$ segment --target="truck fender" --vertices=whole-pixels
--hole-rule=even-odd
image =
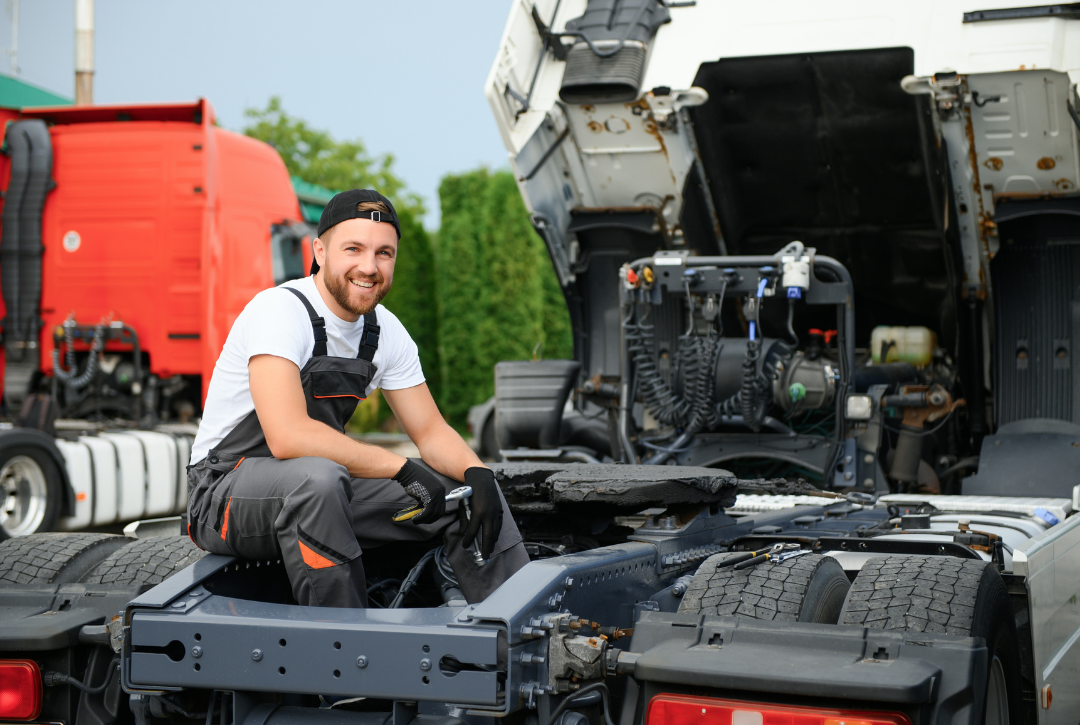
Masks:
[[[52,437],[39,430],[27,428],[12,428],[0,430],[0,453],[11,447],[29,446],[36,447],[46,452],[56,464],[61,476],[63,496],[61,512],[61,516],[73,516],[75,512],[75,493],[69,478],[65,459]]]

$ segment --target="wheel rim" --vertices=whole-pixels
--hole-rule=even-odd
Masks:
[[[987,687],[985,715],[984,725],[1009,725],[1008,697],[1003,667],[999,658],[995,655],[991,663]]]
[[[44,520],[48,499],[46,479],[43,470],[34,459],[24,455],[18,455],[9,459],[0,470],[0,525],[10,536],[19,536],[35,532]]]

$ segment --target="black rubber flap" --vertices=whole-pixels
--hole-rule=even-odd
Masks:
[[[1071,498],[1077,472],[1080,468],[1080,425],[1063,420],[1043,419],[1027,419],[1003,425],[996,434],[983,438],[978,474],[963,480],[962,489],[964,495],[1055,497]]]
[[[1043,214],[1016,218],[1000,225],[1002,246],[990,265],[995,301],[995,324],[993,364],[995,400],[994,415],[999,426],[1031,418],[1055,419],[1080,423],[1080,370],[1074,346],[1080,343],[1080,240],[1077,235],[1080,217],[1062,214]],[[1051,475],[1039,467],[1040,474]],[[1009,495],[1026,495],[1018,492]]]
[[[580,363],[576,361],[552,359],[531,361],[505,361],[495,364],[495,424],[496,436],[500,446],[506,448],[523,446],[537,448],[550,448],[560,445],[560,426],[564,407],[570,391],[577,379]]]
[[[733,474],[722,469],[687,466],[659,466],[608,464],[509,462],[490,464],[512,510],[553,510],[559,506],[590,505],[625,511],[639,511],[649,507],[683,504],[716,503],[723,507],[734,504],[739,481]]]
[[[938,693],[968,689],[975,673],[986,670],[986,650],[979,640],[946,635],[932,635],[804,623],[748,620],[734,617],[702,617],[698,615],[645,612],[636,624],[630,650],[642,653],[635,670],[635,679],[683,686],[911,704],[930,702]]]
[[[137,587],[114,588],[68,585],[59,587],[15,590],[9,589],[0,590],[0,652],[49,651],[77,645],[79,631],[85,624],[105,624],[110,617],[120,611],[137,592]]]

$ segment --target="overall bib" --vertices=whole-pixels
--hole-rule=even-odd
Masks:
[[[460,543],[463,531],[455,502],[448,502],[446,515],[434,522],[421,525],[392,523],[391,514],[415,503],[396,480],[352,478],[344,466],[319,456],[282,460],[272,457],[256,413],[252,410],[201,462],[189,467],[189,535],[205,551],[253,559],[283,559],[295,598],[302,605],[363,608],[368,603],[361,551],[395,541],[427,540],[441,534],[462,592],[470,602],[482,600],[529,560],[512,517],[503,499],[503,525],[491,560],[479,567]],[[305,305],[313,328],[315,342],[312,356],[300,371],[309,416],[342,433],[377,370],[372,361],[378,346],[380,330],[375,310],[366,315],[357,358],[329,357],[325,323],[301,291],[285,287]],[[461,484],[437,473],[448,491]]]

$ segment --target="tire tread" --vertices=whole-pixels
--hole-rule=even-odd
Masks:
[[[880,557],[868,559],[855,579],[842,609],[839,623],[864,626],[870,628],[969,635],[972,629],[976,599],[984,570],[990,563],[986,561],[948,557]]]
[[[92,533],[43,533],[17,537],[0,542],[0,585],[43,585],[55,583],[73,561],[92,550],[103,546],[108,547],[123,538],[115,535]]]
[[[89,584],[125,586],[138,585],[155,585],[202,558],[207,552],[200,549],[186,536],[169,536],[136,540],[114,552],[94,569],[84,581]]]
[[[812,577],[825,558],[816,554],[808,554],[778,563],[769,561],[740,571],[729,567],[716,568],[731,554],[721,553],[708,558],[699,567],[680,603],[679,611],[722,616],[738,616],[762,620],[797,621]]]

